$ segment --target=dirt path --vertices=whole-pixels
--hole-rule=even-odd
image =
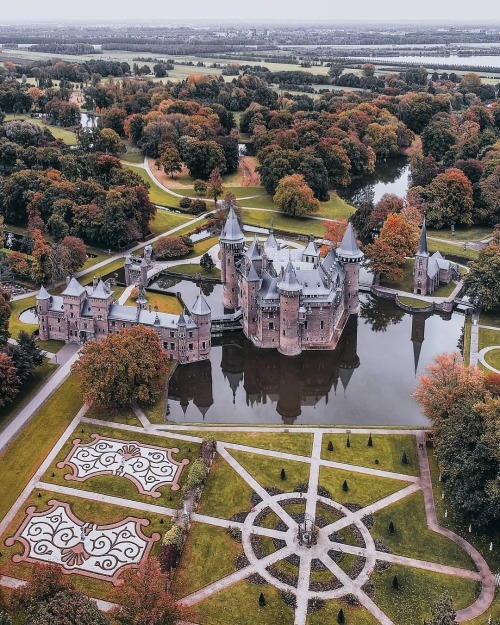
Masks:
[[[247,156],[240,157],[239,170],[242,178],[241,182],[241,186],[249,186],[253,187],[260,186],[260,177],[256,170],[255,164],[251,157]]]

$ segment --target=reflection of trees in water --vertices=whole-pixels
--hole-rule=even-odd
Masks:
[[[171,288],[177,284],[181,282],[181,279],[166,275],[161,273],[156,281],[151,285],[154,287],[163,290],[167,290]]]
[[[364,321],[364,323],[370,325],[373,332],[386,332],[389,325],[396,325],[401,322],[405,315],[405,311],[393,303],[387,300],[379,300],[370,296],[365,300],[360,301],[360,316]]]
[[[201,282],[196,282],[196,284],[201,290],[204,296],[207,297],[211,295],[215,289],[216,283],[200,281]]]
[[[338,192],[341,196],[355,205],[358,205],[368,200],[370,195],[373,202],[374,194],[376,184],[393,184],[402,177],[408,164],[406,158],[389,159],[382,163],[378,163],[373,174],[364,176],[354,180],[348,187]]]

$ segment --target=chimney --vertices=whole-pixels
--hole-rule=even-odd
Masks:
[[[70,282],[71,278],[72,277],[68,276],[66,278],[66,286],[68,286]]]
[[[94,276],[93,279],[93,289],[95,289],[97,287],[99,279],[97,278],[99,277]]]

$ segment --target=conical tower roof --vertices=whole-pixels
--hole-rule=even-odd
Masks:
[[[278,243],[274,235],[274,231],[273,227],[271,227],[269,233],[269,235],[264,245],[264,248],[269,248],[278,249]]]
[[[225,224],[221,232],[220,241],[224,242],[233,243],[244,243],[244,236],[241,228],[236,214],[232,205],[229,210],[228,216]]]
[[[248,259],[252,260],[261,258],[262,250],[256,234],[255,234],[252,242],[250,246],[245,255]]]
[[[62,293],[62,295],[75,296],[79,296],[87,290],[83,286],[73,277],[72,277],[66,288]]]
[[[180,326],[186,326],[186,322],[184,314],[184,311],[182,311],[179,316],[178,323],[177,325]]]
[[[99,280],[99,281],[96,287],[92,293],[91,297],[97,299],[107,299],[112,293],[112,292],[102,280]]]
[[[417,255],[422,256],[429,256],[429,254],[427,248],[427,242],[426,227],[425,214],[424,217],[422,225],[421,233]]]
[[[191,314],[198,315],[206,315],[211,314],[211,309],[208,303],[201,292],[200,292],[191,310]]]
[[[342,261],[352,262],[361,261],[363,257],[363,252],[359,249],[352,224],[349,222],[341,243],[337,250],[337,254]]]
[[[291,260],[289,260],[284,272],[283,277],[277,285],[278,289],[283,291],[292,292],[299,292],[302,290],[302,286],[298,280],[293,266]]]
[[[42,285],[37,295],[36,296],[36,300],[43,300],[50,299],[51,296],[50,295],[44,287],[43,285]]]

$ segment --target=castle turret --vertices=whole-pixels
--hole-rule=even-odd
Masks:
[[[77,282],[76,278],[71,278],[68,282],[66,289],[62,293],[64,314],[67,322],[66,336],[66,340],[71,343],[78,343],[85,337],[80,337],[80,322],[82,307],[83,303],[87,296],[87,292],[85,288]]]
[[[47,316],[49,311],[50,300],[51,296],[42,285],[36,297],[36,311],[38,316],[39,334],[40,340],[49,340],[48,320]]]
[[[238,305],[238,276],[236,264],[240,259],[243,254],[245,239],[236,214],[232,206],[229,209],[228,217],[220,235],[221,261],[221,279],[224,287],[223,292],[223,304],[225,308],[235,309]]]
[[[198,327],[198,354],[200,360],[209,358],[211,346],[211,309],[203,295],[200,290],[200,292],[190,312],[191,317]]]
[[[344,285],[344,298],[345,310],[353,315],[359,313],[359,267],[364,257],[363,252],[359,249],[352,224],[349,222],[340,246],[336,251],[338,258],[343,264],[346,274],[346,279]]]
[[[133,280],[131,274],[131,269],[132,261],[130,255],[127,255],[125,258],[124,264],[125,282],[126,286],[130,286],[132,284]]]
[[[113,293],[102,280],[98,280],[90,297],[91,303],[92,317],[94,322],[93,331],[93,336],[87,336],[86,339],[91,338],[98,340],[104,339],[107,335],[108,331],[108,318],[109,308],[113,300]]]
[[[289,260],[282,277],[277,286],[280,297],[280,314],[281,316],[279,346],[278,350],[285,355],[298,355],[301,351],[300,328],[299,319],[300,297],[302,290],[302,286],[298,280],[291,261]]]
[[[425,215],[424,216],[418,250],[415,256],[413,275],[413,294],[427,295],[427,278],[428,272],[429,254],[427,248],[427,241]]]

